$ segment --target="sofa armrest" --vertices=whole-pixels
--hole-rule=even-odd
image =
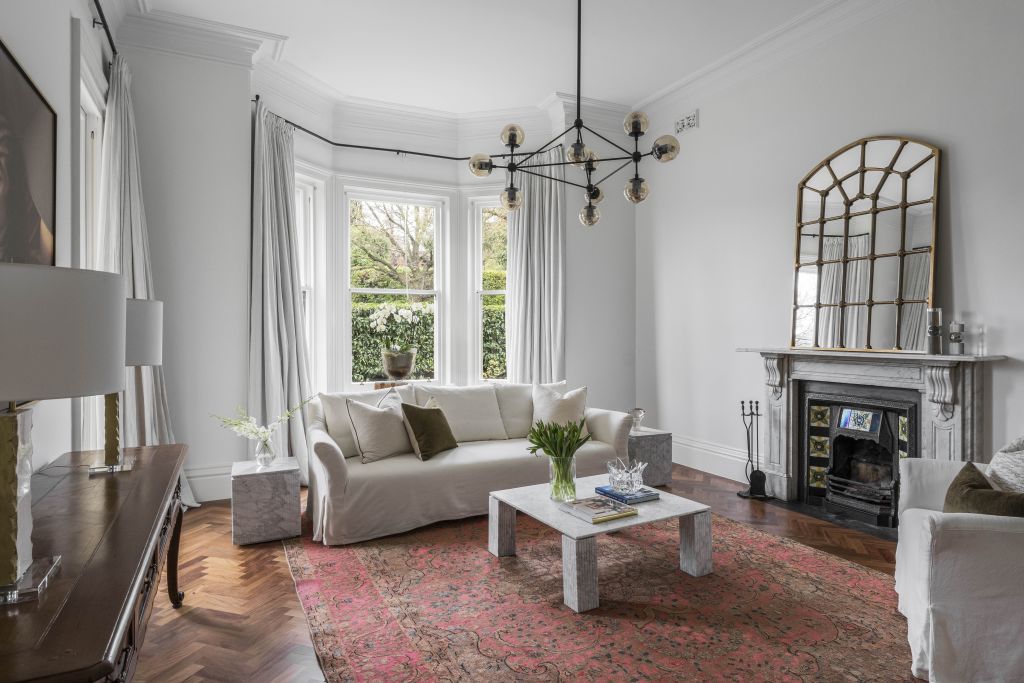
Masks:
[[[328,506],[328,499],[341,496],[346,489],[348,477],[348,469],[341,449],[331,436],[327,433],[326,426],[322,421],[313,421],[307,431],[311,456],[309,462],[309,486],[307,506],[313,525],[313,540],[322,540],[325,513]]]
[[[947,490],[952,481],[964,466],[964,462],[935,460],[923,458],[905,458],[900,460],[899,516],[909,509],[920,509],[942,511]]]
[[[588,407],[585,412],[586,425],[595,440],[612,445],[615,449],[617,456],[628,463],[628,437],[632,422],[632,418],[627,413]]]

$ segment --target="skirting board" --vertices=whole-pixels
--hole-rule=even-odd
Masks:
[[[725,445],[685,436],[673,435],[673,462],[739,482],[746,483],[745,469],[747,461],[747,456],[744,450]]]
[[[231,495],[231,463],[210,466],[190,468],[186,469],[185,474],[192,488],[197,501],[201,503],[210,501],[230,499]]]

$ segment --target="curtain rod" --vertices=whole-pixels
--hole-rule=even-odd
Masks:
[[[103,10],[99,0],[93,0],[94,5],[99,15],[99,19],[93,19],[93,27],[95,28],[97,24],[102,25],[108,42],[112,51],[112,56],[116,56],[118,52],[110,30]]]
[[[468,156],[460,157],[438,154],[413,151],[395,148],[389,148],[338,142],[329,139],[317,133],[287,119],[280,117],[284,122],[305,133],[321,141],[336,147],[358,149],[387,152],[402,155],[411,155],[455,161],[468,161],[471,157]],[[251,102],[258,103],[261,97],[257,94]],[[492,157],[508,157],[508,154],[497,154]]]

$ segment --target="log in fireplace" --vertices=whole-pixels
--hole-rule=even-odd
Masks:
[[[915,437],[917,401],[877,400],[842,392],[825,392],[817,391],[804,394],[804,418],[806,438],[802,449],[801,499],[806,503],[823,506],[826,510],[879,526],[894,527],[897,523],[899,458],[917,457]]]

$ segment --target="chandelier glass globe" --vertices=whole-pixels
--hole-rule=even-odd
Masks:
[[[652,156],[660,162],[667,162],[676,158],[680,150],[679,142],[673,135],[663,135],[656,139],[652,147]]]
[[[502,206],[508,210],[515,210],[521,207],[523,202],[523,195],[522,191],[514,186],[509,186],[501,194],[500,199]]]
[[[590,157],[592,153],[583,142],[578,141],[569,145],[566,150],[566,160],[575,166],[579,167],[583,166]]]
[[[600,219],[600,213],[596,206],[592,204],[588,204],[579,212],[579,219],[582,224],[586,226],[594,226]]]
[[[471,172],[474,176],[481,177],[486,177],[490,175],[493,169],[493,161],[488,154],[479,153],[472,156],[468,163]]]
[[[505,126],[500,133],[500,139],[503,145],[507,146],[511,144],[520,147],[524,144],[526,138],[524,129],[517,124],[512,123]]]
[[[600,187],[592,186],[592,187],[584,191],[584,198],[590,203],[597,205],[604,199],[604,194]]]
[[[646,113],[635,111],[628,114],[625,118],[623,123],[623,127],[626,134],[632,137],[639,137],[646,133],[649,126],[649,120]]]
[[[649,187],[645,179],[640,177],[635,177],[627,181],[624,190],[625,197],[632,203],[637,204],[645,200],[649,193]]]

